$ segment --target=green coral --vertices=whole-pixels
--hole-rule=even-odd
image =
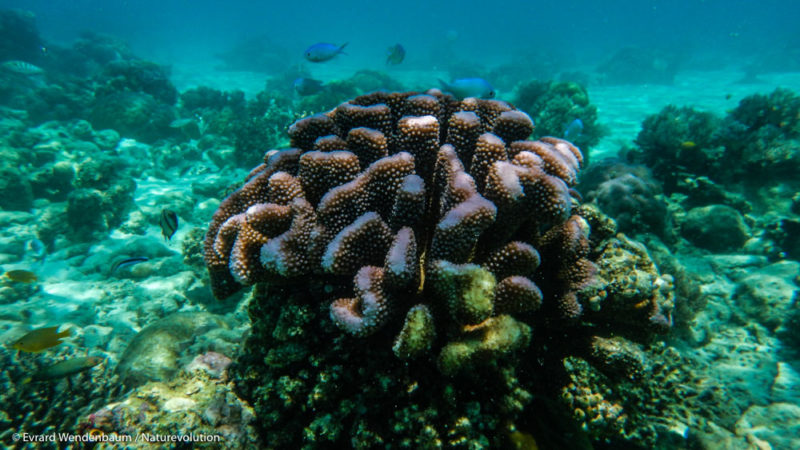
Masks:
[[[647,116],[635,141],[641,151],[631,155],[635,161],[643,163],[650,167],[656,176],[665,180],[664,188],[667,194],[674,192],[677,183],[682,174],[674,169],[680,167],[690,170],[697,168],[707,170],[719,158],[720,154],[715,137],[715,132],[720,124],[719,119],[710,113],[696,110],[690,107],[679,107],[669,104],[657,114]]]
[[[431,274],[431,285],[437,296],[445,300],[451,315],[459,324],[477,324],[485,320],[492,314],[493,308],[494,290],[496,283],[495,277],[487,270],[474,264],[457,265],[444,261],[437,261]]]
[[[745,126],[751,132],[764,127],[773,127],[781,133],[786,138],[796,137],[800,136],[800,97],[790,90],[782,88],[778,88],[768,95],[755,94],[742,99],[737,107],[730,113],[730,117]]]
[[[249,308],[251,317],[258,317],[240,358],[230,369],[239,394],[251,400],[259,421],[260,432],[269,447],[314,449],[344,446],[351,448],[371,448],[391,443],[401,448],[436,448],[459,446],[470,448],[500,447],[504,442],[503,430],[506,418],[514,418],[531,399],[530,394],[519,382],[512,367],[501,360],[459,374],[457,382],[441,375],[431,363],[432,355],[422,354],[417,359],[399,360],[378,345],[363,345],[363,340],[342,335],[331,322],[326,308],[309,307],[312,298],[329,294],[330,284],[309,279],[309,288],[306,293],[278,284],[256,286]],[[485,334],[494,348],[506,347],[509,342],[490,335],[503,327],[521,328],[505,319],[491,320]],[[498,400],[488,403],[482,400],[490,397]]]
[[[507,315],[502,315],[487,319],[484,323],[468,330],[459,340],[449,343],[442,349],[438,359],[439,367],[445,375],[451,376],[464,370],[472,368],[478,363],[496,360],[513,352],[527,347],[531,339],[531,330],[529,326]]]
[[[433,318],[427,306],[423,305],[416,305],[407,312],[403,327],[395,339],[392,349],[395,354],[398,358],[405,359],[413,358],[421,355],[430,350],[433,344],[435,337],[435,327],[433,322]]]
[[[573,120],[580,119],[584,127],[582,132],[576,136],[569,136],[569,140],[581,149],[586,159],[589,155],[591,147],[595,146],[606,133],[597,122],[597,107],[590,103],[588,92],[585,87],[575,82],[563,81],[559,82],[551,81],[530,81],[517,86],[514,103],[520,109],[527,112],[535,122],[535,128],[532,138],[536,139],[545,136],[563,137],[565,131]]]

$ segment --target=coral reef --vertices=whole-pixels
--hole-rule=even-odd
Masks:
[[[194,436],[195,442],[191,443],[191,448],[259,448],[261,443],[255,431],[253,410],[233,393],[232,384],[227,379],[226,367],[230,360],[222,355],[206,353],[198,356],[195,360],[207,362],[199,364],[193,363],[186,366],[171,381],[153,381],[140,386],[121,397],[100,407],[95,406],[90,414],[84,414],[80,423],[72,429],[79,433],[90,433],[132,437],[132,441],[125,444],[127,448],[151,448],[155,445],[165,445],[160,441],[146,442],[141,436],[153,437],[174,435],[184,437]],[[207,366],[209,361],[213,363],[213,367]]]
[[[688,211],[681,227],[681,234],[696,246],[719,252],[736,250],[741,248],[750,235],[749,228],[739,212],[729,206],[721,205],[711,205],[704,207],[694,208]]]
[[[110,128],[116,130],[121,134],[146,142],[153,142],[174,132],[170,125],[175,118],[175,113],[170,106],[159,102],[147,93],[122,91],[97,97],[88,118],[96,128]]]
[[[3,368],[0,378],[0,386],[2,390],[0,397],[0,427],[3,431],[0,435],[0,440],[6,448],[16,448],[18,444],[11,438],[14,432],[24,432],[32,434],[44,434],[75,429],[82,416],[99,407],[121,393],[121,387],[117,378],[105,370],[106,362],[92,369],[71,376],[69,380],[65,378],[42,381],[25,381],[38,369],[65,359],[81,356],[77,354],[74,348],[67,347],[59,351],[57,355],[38,358],[33,357],[29,354],[17,354],[7,351],[0,352],[0,362]]]
[[[99,97],[126,92],[136,92],[149,95],[159,103],[170,105],[174,105],[178,98],[178,92],[169,80],[169,74],[166,68],[153,62],[136,59],[114,61],[104,66],[104,72],[99,76],[104,83],[95,88],[95,96]]]
[[[583,338],[564,342],[563,334],[614,333],[643,342],[671,327],[672,284],[658,272],[641,244],[615,238],[608,219],[595,209],[578,208],[570,193],[584,156],[569,142],[554,138],[528,141],[534,125],[527,115],[500,101],[468,99],[459,102],[434,90],[423,93],[377,93],[360,96],[325,113],[298,120],[288,129],[292,148],[267,152],[261,165],[251,171],[244,185],[221,203],[206,234],[205,258],[215,295],[222,299],[249,285],[257,285],[249,308],[254,330],[233,370],[239,391],[254,404],[267,445],[296,445],[303,441],[314,447],[350,442],[355,447],[402,441],[408,446],[504,444],[507,428],[537,389],[528,376],[520,378],[517,369],[530,365],[589,349]],[[488,395],[502,399],[493,406],[477,403]],[[557,367],[544,362],[546,372]]]
[[[65,123],[49,122],[36,127],[12,129],[0,139],[4,160],[0,165],[2,175],[0,207],[6,210],[35,210],[42,216],[33,224],[36,232],[45,244],[51,245],[59,234],[80,241],[88,241],[119,226],[124,222],[133,206],[135,164],[114,152],[120,140],[119,134],[112,130],[94,130],[88,121],[78,120]]]
[[[597,107],[590,103],[588,92],[585,87],[575,81],[530,81],[517,85],[516,90],[515,105],[530,115],[536,125],[533,137],[551,136],[564,137],[580,148],[587,162],[591,147],[595,146],[605,133],[602,127],[597,121]],[[583,126],[581,131],[569,136],[564,136],[571,123],[579,118]]]
[[[797,148],[800,135],[800,97],[787,89],[777,89],[769,95],[751,95],[741,100],[738,106],[723,118],[688,107],[668,106],[645,120],[636,141],[638,149],[627,154],[630,160],[648,165],[658,179],[663,180],[665,193],[681,192],[689,195],[692,206],[702,206],[711,203],[724,203],[738,208],[731,196],[741,192],[759,205],[768,204],[769,199],[761,198],[765,178],[773,185],[784,182],[792,183],[794,175],[800,168]],[[722,183],[721,187],[713,188],[714,183]]]
[[[641,152],[641,156],[635,159],[653,170],[654,174],[664,182],[664,189],[668,194],[675,191],[677,183],[688,173],[698,172],[702,174],[707,174],[716,168],[715,163],[720,155],[713,135],[720,124],[719,119],[710,113],[698,111],[692,108],[669,105],[661,110],[658,114],[648,116],[642,124],[642,128],[635,141]]]

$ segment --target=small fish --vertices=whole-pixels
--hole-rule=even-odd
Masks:
[[[564,139],[577,139],[582,133],[584,129],[584,125],[582,121],[578,118],[576,118],[568,125],[563,134]]]
[[[306,59],[311,62],[324,62],[330,60],[339,54],[347,54],[342,51],[348,44],[348,43],[338,46],[328,43],[317,43],[307,48],[304,53]]]
[[[314,95],[322,90],[324,86],[323,82],[313,79],[300,77],[295,80],[293,84],[294,89],[299,95],[304,96]]]
[[[79,357],[70,359],[56,363],[38,370],[33,373],[31,377],[23,381],[23,383],[28,383],[32,381],[45,381],[58,379],[71,376],[94,367],[103,362],[104,358],[92,356],[93,357]]]
[[[112,265],[110,273],[113,273],[120,268],[132,266],[150,260],[146,257],[134,257],[118,261]]]
[[[10,348],[21,351],[35,353],[55,346],[63,342],[60,340],[71,335],[70,328],[58,333],[58,326],[44,328],[36,329],[29,332],[17,340],[10,344]]]
[[[27,270],[12,270],[4,272],[3,276],[10,280],[15,282],[26,283],[34,283],[38,281],[38,278],[35,273]]]
[[[396,65],[402,63],[405,57],[406,52],[402,45],[398,43],[393,46],[388,48],[386,64],[389,65]]]
[[[166,240],[170,240],[175,233],[178,228],[179,224],[177,215],[174,211],[167,209],[163,209],[160,216],[159,224],[161,228],[162,234]]]
[[[681,143],[681,147],[688,150],[697,147],[697,145],[695,142],[691,141],[685,141]]]
[[[460,99],[471,97],[483,98],[487,99],[495,97],[495,91],[489,82],[481,78],[464,78],[454,80],[450,83],[439,80],[444,90],[448,91]]]
[[[46,255],[46,246],[40,239],[34,238],[26,242],[26,247],[25,245],[26,252],[35,262],[40,263],[44,262]]]
[[[2,62],[2,67],[6,70],[22,75],[28,76],[32,76],[41,74],[45,71],[39,67],[24,61],[14,60]]]

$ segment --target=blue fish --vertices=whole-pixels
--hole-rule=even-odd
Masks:
[[[388,48],[386,64],[389,65],[396,65],[402,63],[406,54],[405,50],[402,45],[398,43],[393,46]]]
[[[485,98],[486,99],[495,97],[495,91],[489,82],[481,78],[465,78],[453,80],[450,84],[440,80],[443,90],[450,92],[459,99],[463,99],[469,97]]]
[[[576,139],[581,136],[584,129],[584,125],[580,119],[576,118],[568,125],[563,134],[564,139]]]
[[[318,43],[311,46],[306,49],[304,55],[306,59],[312,62],[324,62],[329,60],[340,54],[347,54],[342,51],[348,44],[348,43],[338,46],[328,43]]]
[[[128,267],[150,260],[146,257],[133,257],[131,258],[125,259],[117,262],[113,264],[109,273],[113,273],[117,270],[124,267]]]
[[[322,82],[318,80],[307,78],[300,77],[295,80],[293,84],[295,90],[299,95],[304,96],[314,95],[322,90],[324,86]]]

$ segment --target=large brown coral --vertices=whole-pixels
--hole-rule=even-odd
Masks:
[[[268,152],[264,163],[252,171],[242,188],[223,201],[208,231],[205,250],[215,296],[223,298],[247,285],[257,285],[249,306],[254,331],[233,371],[243,394],[253,403],[273,445],[297,444],[312,434],[318,439],[376,446],[395,439],[423,448],[443,444],[487,443],[486,434],[499,449],[502,424],[514,422],[530,398],[529,389],[542,394],[563,375],[559,363],[565,356],[588,353],[592,336],[618,335],[646,338],[669,323],[669,284],[654,288],[645,281],[661,279],[645,252],[624,252],[619,261],[607,250],[618,241],[611,222],[599,212],[579,205],[570,188],[577,180],[583,156],[571,143],[554,138],[526,141],[534,126],[526,114],[503,102],[468,98],[460,102],[435,90],[424,93],[375,93],[356,98],[327,113],[305,118],[290,126],[291,149]],[[623,276],[631,264],[641,271],[640,283]],[[493,400],[473,409],[468,402],[491,395]],[[327,426],[333,416],[348,429]],[[468,417],[481,427],[465,426]]]
[[[243,187],[223,201],[212,222],[206,240],[206,259],[215,296],[225,298],[243,286],[263,281],[313,275],[329,278],[332,284],[354,279],[354,296],[331,301],[331,318],[343,329],[354,335],[372,334],[384,321],[390,309],[405,306],[413,296],[435,306],[436,290],[420,284],[418,272],[441,264],[478,264],[497,277],[499,311],[527,311],[539,308],[540,303],[568,298],[593,275],[593,268],[577,248],[566,257],[556,256],[543,264],[557,264],[558,282],[540,288],[532,280],[540,259],[535,246],[581,238],[585,230],[572,227],[570,187],[575,183],[582,158],[580,151],[568,142],[553,138],[526,142],[534,127],[528,115],[501,101],[470,99],[458,101],[433,89],[426,93],[375,93],[356,98],[327,113],[301,119],[289,128],[292,149],[268,153],[263,164],[254,170]],[[555,226],[569,228],[568,236],[555,240],[546,230]],[[578,315],[580,307],[576,306],[569,316]]]

